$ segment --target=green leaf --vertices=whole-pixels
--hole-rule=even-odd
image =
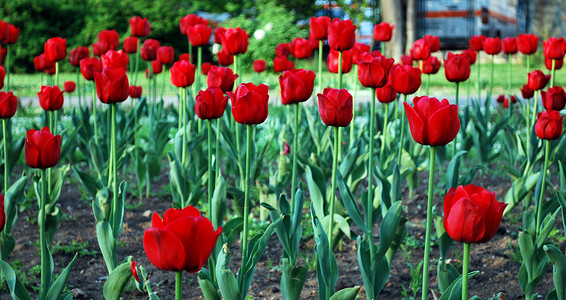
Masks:
[[[356,287],[349,288],[345,288],[335,293],[331,298],[330,296],[330,300],[354,300],[356,297],[360,288],[360,286],[354,286]]]
[[[534,274],[532,268],[535,251],[534,245],[530,235],[524,231],[520,231],[519,234],[518,239],[520,252],[523,259],[523,264],[526,268],[527,278],[532,278]]]
[[[215,271],[219,287],[222,295],[224,299],[229,300],[239,300],[243,299],[240,292],[236,279],[229,267],[230,257],[229,251],[226,243],[218,254],[217,263]]]
[[[312,168],[308,164],[305,168],[305,176],[307,180],[307,185],[313,207],[314,213],[316,217],[322,219],[325,215],[325,196],[322,191],[326,192],[326,188],[324,185],[324,189],[321,190],[320,186],[316,183],[314,178],[317,178],[318,176],[322,176],[322,172],[317,168],[310,169]]]
[[[282,261],[283,266],[282,270],[281,283],[281,291],[283,299],[288,300],[296,300],[300,299],[301,292],[304,286],[307,274],[307,269],[303,266],[298,266],[290,265],[288,258],[283,258]]]
[[[131,268],[132,258],[133,257],[129,256],[118,266],[111,272],[103,287],[103,294],[105,299],[110,300],[119,300],[124,289],[130,280],[132,276]]]
[[[125,203],[127,195],[126,191],[127,189],[127,182],[122,181],[119,187],[119,193],[117,197],[116,210],[113,214],[117,214],[116,218],[114,219],[116,223],[112,224],[113,234],[114,238],[117,240],[123,228],[123,222],[125,206]]]
[[[536,173],[533,173],[520,178],[514,181],[505,196],[505,203],[509,204],[504,211],[504,216],[508,212],[517,204],[526,197],[529,192],[534,188],[540,175],[540,171]]]
[[[351,217],[355,224],[366,234],[370,234],[370,231],[363,220],[354,196],[349,188],[345,183],[343,178],[339,172],[337,172],[337,180],[342,202],[344,206],[348,212],[349,217]]]
[[[438,264],[437,269],[438,282],[439,288],[441,293],[444,293],[450,286],[453,282],[459,278],[459,274],[457,269],[451,264],[446,264],[445,259],[441,257]]]
[[[552,245],[545,245],[543,248],[546,254],[553,266],[553,279],[556,291],[556,295],[559,300],[566,300],[566,256],[562,254],[560,250],[556,247]]]
[[[231,219],[228,222],[227,221],[223,227],[223,234],[224,236],[225,234],[227,242],[229,248],[237,238],[243,227],[243,218],[241,217],[236,217]]]
[[[104,221],[96,223],[96,230],[98,243],[109,273],[115,268],[117,264],[116,249],[116,244],[115,239],[113,235],[111,226],[108,221]]]
[[[4,200],[4,208],[6,217],[6,221],[4,230],[6,233],[10,233],[17,219],[18,204],[19,206],[25,198],[24,190],[28,181],[28,176],[23,176],[11,185],[7,191]],[[1,256],[5,258],[7,256]]]
[[[85,189],[93,198],[96,197],[97,192],[101,186],[94,177],[89,174],[78,169],[77,166],[72,166],[72,168]]]
[[[79,254],[75,254],[74,258],[72,260],[62,272],[49,289],[46,296],[46,300],[55,300],[60,299],[61,294],[64,288],[69,275],[72,268],[78,255]],[[105,298],[108,299],[110,298]]]
[[[13,299],[27,300],[31,300],[31,298],[25,287],[18,277],[17,278],[15,273],[12,268],[7,262],[0,260],[0,277],[6,280],[7,285]]]
[[[217,288],[215,288],[211,280],[209,272],[205,269],[203,268],[198,274],[198,282],[202,292],[205,299],[206,300],[221,300],[219,293]]]
[[[214,228],[218,228],[218,227],[222,226],[225,214],[226,214],[226,183],[223,177],[219,175],[216,185],[212,199],[212,207],[213,211],[211,220]]]
[[[397,233],[397,230],[401,221],[401,212],[403,211],[403,207],[401,201],[395,201],[391,206],[384,218],[381,224],[380,229],[380,243],[378,252],[376,256],[383,256],[387,251],[390,247],[394,240]]]
[[[439,299],[440,300],[460,300],[462,297],[462,278],[460,275],[444,292]],[[471,272],[469,272],[469,277],[467,278],[471,278],[473,277],[479,273],[479,271],[475,271]]]
[[[334,291],[338,276],[338,267],[333,253],[330,249],[328,238],[322,225],[319,220],[315,218],[313,213],[313,226],[315,230],[317,261],[316,269],[319,289],[319,299],[327,299],[332,295],[327,295],[327,290]]]
[[[447,189],[452,187],[455,188],[459,185],[459,174],[460,158],[465,155],[468,151],[460,151],[454,155],[450,162],[446,172],[446,187]]]

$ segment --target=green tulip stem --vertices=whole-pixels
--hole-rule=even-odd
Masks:
[[[80,68],[76,70],[76,81],[78,96],[78,103],[80,108],[82,108],[83,103],[81,101],[81,92],[80,75]]]
[[[294,104],[295,108],[295,122],[293,140],[293,146],[292,150],[293,154],[292,168],[291,199],[291,209],[294,209],[295,199],[295,194],[297,171],[297,162],[298,150],[299,142],[298,144],[299,128],[299,114],[300,110],[299,103]]]
[[[395,119],[399,119],[399,106],[400,94],[397,94],[397,95],[394,106],[395,115]]]
[[[193,54],[193,48],[191,42],[190,44],[190,39],[189,37],[187,41],[188,43],[188,48],[190,61],[192,64]]]
[[[239,77],[238,70],[238,55],[234,55],[233,69],[233,73],[238,75],[238,78],[236,78],[234,84],[234,88],[237,88],[238,84],[238,80],[240,76]]]
[[[476,67],[477,73],[476,80],[478,97],[478,101],[481,101],[481,62],[480,57],[481,51],[478,51],[477,54],[477,69]]]
[[[545,140],[545,155],[541,187],[539,197],[539,201],[537,202],[536,213],[536,218],[535,237],[538,237],[539,235],[542,219],[542,211],[544,196],[546,185],[546,177],[548,170],[549,165],[550,147],[550,140]]]
[[[198,47],[197,48],[197,65],[195,79],[196,77],[196,84],[197,94],[201,89],[201,77],[202,57],[202,47],[200,46]]]
[[[491,55],[491,65],[490,80],[490,84],[488,98],[486,102],[489,104],[490,103],[491,103],[492,92],[493,90],[494,72],[494,61],[495,55]],[[488,107],[487,104],[486,107]]]
[[[422,299],[422,300],[426,300],[428,295],[429,262],[431,243],[432,220],[433,196],[434,179],[435,157],[435,147],[430,146],[429,171],[429,183],[428,190],[427,211],[426,230],[424,255],[423,264]]]
[[[463,255],[462,286],[462,300],[468,300],[468,274],[469,266],[470,248],[470,244],[468,243],[464,243],[463,246]]]
[[[508,89],[509,102],[511,102],[511,99],[510,99],[512,92],[511,86],[512,78],[512,67],[511,58],[511,54],[508,54],[508,85],[507,89]]]
[[[339,147],[340,140],[339,139],[339,127],[334,127],[334,138],[335,142],[334,149],[333,161],[332,170],[331,187],[330,202],[330,218],[328,235],[329,243],[329,259],[332,255],[333,249],[333,239],[334,217],[335,206],[336,190],[336,177],[338,165]]]
[[[111,150],[112,168],[113,176],[112,175],[113,184],[112,185],[113,191],[112,214],[114,219],[112,224],[119,224],[119,215],[117,212],[118,195],[117,172],[117,135],[116,116],[117,104],[112,102],[111,107],[111,119],[112,117],[111,126]],[[114,238],[117,239],[117,237]]]
[[[182,271],[178,271],[176,272],[175,281],[175,300],[182,300],[182,280],[183,274],[182,276]]]
[[[45,299],[48,288],[49,290],[50,283],[49,276],[51,272],[48,265],[48,250],[46,238],[45,227],[45,209],[46,203],[48,196],[47,191],[46,170],[41,168],[41,184],[42,182],[41,190],[40,209],[38,218],[38,223],[40,230],[41,268],[41,282],[39,294],[39,299]]]
[[[399,150],[398,148],[397,162],[400,168],[401,166],[401,159],[403,148],[404,143],[405,127],[405,111],[404,107],[400,109],[401,113],[400,121],[401,123],[400,143]],[[407,99],[407,95],[403,93],[403,104]]]
[[[375,96],[376,92],[375,88],[371,88],[371,99],[369,127],[369,147],[368,152],[369,156],[368,163],[368,192],[367,205],[368,213],[366,219],[367,224],[366,225],[370,231],[370,234],[366,237],[369,242],[370,249],[373,249],[373,222],[372,218],[373,204],[373,189],[372,185],[373,181],[373,161],[375,129]],[[382,150],[379,157],[382,157],[385,153],[383,149],[384,141],[382,141]],[[385,129],[384,132],[385,135]]]
[[[213,174],[212,169],[213,171],[212,160],[212,124],[211,126],[212,120],[207,120],[208,142],[208,201],[209,217],[212,221],[213,218],[212,213],[212,204],[213,184]]]
[[[338,69],[338,76],[339,82],[338,89],[342,89],[343,87],[343,81],[342,66],[343,52],[339,50]],[[338,160],[341,160],[341,153],[342,132],[342,127],[339,127],[337,136],[338,138],[338,142],[339,144],[337,148],[338,150]]]
[[[429,95],[429,91],[431,76],[431,74],[427,74],[426,89],[426,95]]]
[[[163,69],[161,77],[162,78],[160,92],[160,100],[163,100],[164,90],[165,90],[165,86],[168,70],[167,66],[164,66]]]
[[[7,137],[7,121],[6,119],[2,119],[3,138],[4,162],[4,185],[3,194],[7,196],[7,191],[9,182],[8,163],[8,158]]]
[[[140,51],[139,46],[136,52],[135,66],[133,78],[133,85],[136,86],[137,84],[138,68],[140,55]]]
[[[6,81],[6,91],[8,91],[8,93],[11,89],[10,82],[10,48],[8,44],[6,44],[6,54],[5,63]]]
[[[349,126],[350,128],[350,149],[353,148],[354,142],[354,124],[356,107],[357,90],[358,86],[358,80],[357,76],[358,72],[358,64],[355,64],[354,69],[355,67],[354,74],[354,85],[353,106],[353,114],[352,121]]]
[[[59,61],[55,62],[55,85],[58,86],[59,82],[59,62],[57,62]]]
[[[179,103],[178,112],[178,131],[180,131],[182,127],[182,121],[183,109],[182,111],[183,105],[183,98],[182,91],[183,93],[183,88],[179,87],[178,90]]]
[[[49,120],[49,127],[53,135],[55,135],[54,115],[54,111],[50,111],[48,112]],[[47,191],[48,195],[52,194],[51,193],[51,182],[52,184],[51,177],[51,171],[50,167],[47,171],[47,184],[48,182]]]
[[[554,87],[554,83],[555,75],[556,67],[555,69],[556,60],[554,59],[552,59],[551,77],[550,80],[550,87]]]
[[[182,151],[181,158],[182,156],[181,162],[182,166],[185,166],[186,158],[186,135],[187,131],[186,128],[187,100],[186,89],[184,86],[181,91],[182,103],[182,131],[183,129],[182,136]]]
[[[323,88],[322,81],[322,68],[323,48],[323,40],[319,40],[318,55],[318,73],[316,74],[318,77],[318,86],[320,91],[322,92]],[[315,106],[317,103],[317,101],[315,101]]]
[[[535,126],[537,114],[538,108],[538,96],[539,92],[540,91],[536,90],[534,92],[534,106],[533,111],[531,117],[531,122],[530,126],[532,127]],[[532,128],[529,127],[528,129],[530,132]]]
[[[459,104],[459,86],[460,82],[456,82],[456,90],[455,88],[456,93],[455,98],[455,103],[457,107]],[[453,149],[453,154],[455,157],[456,153],[457,147],[457,142],[458,136],[457,134],[452,145]]]
[[[97,94],[96,87],[94,79],[92,82],[92,102],[93,118],[94,130],[94,134],[95,144],[98,144],[98,135],[97,116],[97,111],[96,104]]]
[[[383,139],[381,145],[380,158],[380,162],[383,164],[385,160],[385,146],[387,143],[389,139],[388,138],[389,132],[388,127],[389,119],[388,121],[389,113],[389,103],[383,103],[384,111],[383,135]],[[370,128],[373,130],[373,127]]]
[[[246,144],[246,167],[245,171],[244,194],[244,211],[243,218],[244,216],[243,233],[241,242],[242,256],[242,266],[247,259],[247,254],[249,223],[249,191],[250,167],[252,130],[252,125],[246,125],[247,132],[246,137],[247,137]]]
[[[220,119],[219,117],[216,121],[216,132],[215,151],[215,159],[214,157],[215,163],[215,170],[216,178],[219,178],[220,176],[219,154],[220,144],[220,128],[221,122],[220,124]]]

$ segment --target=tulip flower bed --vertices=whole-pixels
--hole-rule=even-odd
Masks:
[[[49,38],[34,62],[45,84],[37,89],[39,109],[17,109],[18,101],[11,88],[19,76],[10,76],[9,50],[17,41],[19,31],[12,25],[0,20],[0,41],[9,46],[4,64],[0,70],[0,116],[2,120],[3,188],[0,199],[0,275],[3,297],[17,299],[218,299],[241,300],[250,298],[283,299],[450,299],[566,299],[566,197],[566,140],[561,136],[566,95],[556,74],[566,53],[566,40],[552,37],[543,42],[545,65],[551,74],[531,69],[531,56],[537,52],[538,38],[531,34],[505,39],[471,36],[470,49],[441,58],[431,55],[440,50],[440,38],[428,35],[418,40],[400,63],[356,41],[353,21],[315,17],[310,20],[310,39],[298,38],[274,48],[273,71],[279,73],[275,84],[267,85],[266,60],[255,60],[253,75],[242,71],[250,36],[241,28],[212,28],[207,20],[189,14],[180,20],[180,32],[188,37],[188,52],[177,56],[174,49],[148,37],[152,29],[149,20],[135,16],[130,19],[130,35],[121,41],[116,30],[101,30],[92,48],[78,47],[67,53],[67,41],[60,37]],[[526,70],[520,91],[513,86],[511,56],[519,51],[525,56]],[[202,52],[211,39],[223,46],[217,56],[219,66],[202,61]],[[434,98],[430,78],[444,67],[443,90],[454,89],[445,97]],[[384,23],[376,25],[374,38],[386,48],[394,27]],[[506,86],[501,87],[501,66],[495,73],[495,55],[507,54]],[[63,80],[58,70],[67,58],[76,71],[76,81]],[[318,49],[317,71],[297,67]],[[487,81],[477,80],[473,95],[470,75],[488,69]],[[176,105],[164,105],[165,90],[176,92]],[[331,49],[325,62],[330,73],[322,72],[324,43]],[[62,106],[71,93],[77,93],[77,106]],[[358,102],[358,90],[370,93],[369,101]],[[504,90],[495,107],[491,102],[495,90]],[[482,66],[479,57],[487,55],[489,64]]]

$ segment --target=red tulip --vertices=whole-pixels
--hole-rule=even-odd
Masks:
[[[146,17],[142,19],[142,18],[138,16],[134,16],[129,20],[130,28],[131,35],[137,37],[145,37],[149,35],[150,34],[151,26]]]
[[[221,36],[223,50],[225,49],[229,53],[234,55],[246,53],[249,42],[247,32],[239,27],[235,29],[233,28],[227,28],[223,36]]]
[[[8,30],[7,35],[4,41],[5,44],[15,44],[17,41],[19,37],[19,35],[20,29],[15,27],[13,24],[8,24],[7,28]]]
[[[92,58],[86,58],[81,60],[80,63],[80,67],[81,73],[85,80],[90,81],[94,80],[94,73],[101,72],[102,70],[102,64],[101,60],[95,57],[90,57]]]
[[[487,38],[483,35],[474,35],[473,37],[469,39],[469,47],[470,49],[475,51],[479,51],[483,50],[483,41]]]
[[[511,98],[511,102],[514,103],[518,102],[517,101],[517,99],[514,95],[510,95],[512,96],[510,97],[505,96],[507,95],[501,94],[497,97],[496,101],[501,104],[506,108],[510,107],[509,106],[509,98]]]
[[[292,61],[291,61],[285,56],[278,56],[274,58],[273,63],[273,67],[275,72],[278,73],[288,70],[290,70],[294,69],[295,65]]]
[[[129,96],[132,98],[138,99],[141,98],[142,92],[142,87],[141,85],[139,86],[129,86]]]
[[[4,64],[7,53],[7,48],[3,48],[0,44],[0,64],[2,65]]]
[[[329,23],[328,28],[328,41],[330,48],[337,51],[341,51],[350,50],[354,46],[356,37],[355,34],[356,27],[349,18],[348,20],[333,19],[331,23]]]
[[[539,38],[533,34],[519,34],[519,36],[517,39],[517,47],[519,51],[523,54],[528,55],[536,53],[538,46],[538,44]]]
[[[395,101],[397,98],[397,92],[393,89],[391,81],[389,80],[386,84],[385,86],[376,89],[376,97],[379,102],[384,103],[389,103]]]
[[[517,53],[518,49],[517,44],[517,38],[513,37],[507,37],[502,40],[502,48],[504,53],[507,54],[513,54]]]
[[[28,166],[32,168],[46,169],[55,166],[58,162],[60,156],[61,146],[61,136],[59,135],[54,136],[50,131],[48,127],[43,127],[42,131],[31,129],[27,131],[27,136],[25,139],[25,159]]]
[[[0,43],[4,43],[6,39],[7,38],[9,33],[8,34],[8,29],[9,23],[2,20],[0,20]]]
[[[382,87],[387,83],[389,71],[394,62],[394,60],[390,58],[389,59],[377,52],[371,53],[365,53],[361,56],[361,60],[359,61],[358,78],[362,86],[370,88],[378,88]]]
[[[173,47],[167,46],[161,46],[157,48],[156,54],[156,58],[161,64],[168,65],[172,64],[174,60],[174,51]]]
[[[102,68],[112,67],[121,68],[125,71],[127,71],[129,60],[128,54],[127,54],[122,50],[117,51],[113,50],[109,50],[101,57],[102,61]]]
[[[94,77],[98,98],[104,103],[111,104],[125,101],[129,95],[129,85],[128,78],[124,69],[113,67],[108,67],[101,70],[103,71],[94,73]]]
[[[222,44],[222,38],[221,38],[224,34],[226,30],[226,28],[222,27],[216,27],[214,31],[214,37],[213,39],[215,44]]]
[[[119,36],[116,30],[102,30],[98,35],[98,42],[100,49],[101,47],[102,52],[99,56],[109,50],[117,50],[119,46]],[[94,53],[94,48],[93,51]]]
[[[181,55],[180,53],[179,60],[185,60],[190,62],[191,58],[190,60],[190,54],[188,53],[182,53]]]
[[[131,36],[124,39],[123,44],[124,51],[129,54],[132,54],[137,52],[138,48],[138,38],[133,36]]]
[[[499,37],[495,37],[497,38],[486,38],[486,39],[482,41],[482,45],[483,49],[486,53],[491,55],[495,55],[500,53],[502,49],[501,41]]]
[[[492,239],[500,225],[504,210],[507,204],[498,202],[494,193],[477,186],[471,185],[467,185],[456,188],[450,188],[444,199],[444,213],[445,217],[443,223],[447,233],[452,239],[458,242],[471,243],[485,243]]]
[[[47,40],[44,44],[44,51],[48,59],[52,61],[57,62],[63,60],[67,55],[67,44],[65,39],[59,37],[55,37]]]
[[[289,49],[293,56],[297,59],[303,59],[308,58],[312,55],[313,49],[310,44],[309,40],[302,38],[294,38],[290,44],[289,45]]]
[[[216,119],[220,118],[223,114],[225,110],[228,98],[220,88],[210,87],[203,91],[199,91],[195,99],[195,111],[198,117],[203,120]]]
[[[543,44],[544,56],[550,59],[561,59],[564,57],[566,50],[566,42],[563,37],[559,39],[555,37],[551,37],[544,41]]]
[[[438,146],[443,146],[454,140],[460,128],[460,121],[458,117],[458,106],[449,104],[448,100],[444,99],[440,102],[438,99],[425,96],[413,98],[414,108],[406,102],[403,103],[405,108],[412,136],[416,142],[423,145]]]
[[[195,47],[204,46],[208,45],[212,31],[212,27],[208,27],[207,25],[203,24],[198,24],[188,28],[187,34],[189,38],[191,45]]]
[[[391,40],[393,30],[395,26],[391,24],[385,22],[381,22],[381,23],[375,25],[373,33],[375,40],[378,41],[383,42]]]
[[[93,56],[101,56],[108,50],[103,42],[97,42],[91,45],[92,47]]]
[[[290,49],[290,44],[288,43],[280,43],[275,49],[276,57],[281,56],[285,56],[287,57],[291,54]]]
[[[417,68],[405,65],[406,66],[399,66],[395,67],[390,70],[390,79],[393,83],[393,87],[397,93],[405,94],[406,95],[414,93],[417,91],[421,84],[421,71]]]
[[[310,30],[310,35],[313,39],[320,40],[326,40],[328,37],[328,26],[330,22],[330,18],[327,16],[321,16],[319,17],[311,17],[309,22]]]
[[[217,59],[219,64],[223,66],[228,66],[234,63],[234,55],[229,53],[223,49],[217,53]]]
[[[56,68],[54,62],[53,65],[50,67],[44,70],[44,72],[50,75],[55,75],[56,71]]]
[[[80,65],[80,61],[84,58],[88,58],[90,54],[89,47],[79,46],[78,47],[71,50],[69,54],[69,61],[72,66],[79,67]]]
[[[537,90],[541,90],[547,85],[550,80],[551,75],[545,75],[542,71],[538,70],[535,70],[528,74],[528,85],[530,89],[535,91]]]
[[[566,105],[566,94],[563,88],[559,86],[555,86],[550,88],[546,92],[542,90],[542,101],[543,105],[546,110],[555,110],[559,111],[563,109]]]
[[[411,55],[402,55],[400,59],[401,59],[401,61],[402,65],[406,65],[411,66],[413,65],[413,59]]]
[[[209,71],[207,77],[207,83],[208,87],[213,87],[220,88],[223,92],[232,91],[234,83],[238,76],[233,73],[232,69],[226,67],[222,67],[212,66]]]
[[[143,283],[140,280],[137,270],[136,265],[136,261],[132,261],[130,267],[130,269],[134,278],[138,283]]]
[[[195,66],[188,61],[185,60],[181,61],[176,61],[170,69],[170,76],[172,84],[178,87],[186,87],[190,86],[194,83],[195,77]]]
[[[549,111],[544,111],[537,114],[537,121],[535,125],[535,131],[537,135],[540,139],[550,140],[554,140],[560,138],[562,133],[563,125],[563,118],[557,110],[551,110]]]
[[[464,54],[457,54],[449,53],[444,63],[445,75],[447,80],[451,82],[460,82],[465,81],[469,78],[471,70],[470,67],[470,62],[468,56]]]
[[[440,50],[440,41],[438,36],[428,34],[424,36],[422,37],[429,46],[431,52],[436,52]]]
[[[163,68],[163,66],[160,61],[156,60],[152,61],[151,62],[151,66],[153,75],[154,74],[160,74],[162,72]]]
[[[212,64],[208,62],[205,62],[201,64],[201,73],[204,75],[208,75],[208,73],[210,69],[212,66]]]
[[[0,119],[8,119],[14,116],[16,112],[18,103],[17,97],[13,95],[13,92],[8,92],[0,91]]]
[[[366,44],[356,42],[353,47],[352,50],[352,63],[354,64],[358,64],[358,61],[361,60],[365,52],[366,53],[371,52],[370,46]],[[374,51],[374,53],[381,55],[378,51]]]
[[[323,122],[328,126],[345,127],[349,125],[353,117],[353,96],[345,89],[339,89],[325,88],[322,94],[317,94],[319,106],[319,113]]]
[[[36,71],[43,71],[48,68],[51,68],[53,65],[54,67],[54,62],[51,61],[47,59],[46,55],[43,53],[38,56],[34,57],[34,67]]]
[[[266,61],[262,59],[256,59],[258,60],[254,60],[253,64],[253,68],[255,72],[259,73],[263,72],[266,68]]]
[[[293,69],[295,70],[285,71],[279,78],[279,82],[281,93],[281,99],[283,104],[292,104],[307,101],[311,96],[313,91],[314,85],[315,74],[313,71],[301,69]]]
[[[430,49],[430,45],[423,39],[418,39],[413,45],[413,46],[410,51],[412,59],[415,60],[423,60],[427,59],[430,55],[431,50]]]
[[[0,88],[1,90],[4,86],[4,82],[5,76],[6,75],[5,68],[2,66],[0,66]]]
[[[428,56],[430,57],[425,60],[424,59],[422,66],[422,70],[423,74],[435,74],[438,72],[441,65],[440,61],[437,57],[433,56]]]
[[[49,111],[55,111],[61,109],[63,105],[64,99],[63,95],[63,91],[60,90],[58,86],[42,86],[41,91],[37,93],[39,100],[40,105],[44,110]]]
[[[199,211],[191,205],[183,209],[170,208],[164,214],[163,220],[155,211],[152,217],[152,227],[145,230],[143,241],[145,252],[150,262],[158,269],[172,271],[186,271],[190,273],[198,272],[207,261],[216,243],[218,237],[222,231],[222,227],[220,227],[214,232],[212,224],[207,218],[201,216]]]
[[[201,17],[199,17],[193,14],[189,14],[184,17],[180,18],[180,30],[183,35],[187,35],[188,33],[188,29],[193,26],[200,24],[208,25],[209,21]]]
[[[160,46],[160,45],[159,41],[152,39],[146,39],[140,51],[140,54],[142,59],[147,61],[151,61],[156,59],[156,54],[157,50]]]
[[[332,73],[338,73],[339,55],[339,51],[334,50],[330,49],[327,59],[327,64],[328,70]],[[352,68],[352,50],[342,51],[342,66],[341,64],[342,70],[341,68],[342,74],[344,74],[349,73]]]
[[[521,90],[522,96],[525,99],[529,99],[533,97],[534,95],[534,90],[530,89],[528,85],[529,84],[524,84],[520,90]]]
[[[477,52],[473,50],[469,49],[464,49],[462,52],[462,54],[466,55],[468,58],[470,62],[470,66],[471,65],[475,64],[477,57]]]
[[[246,124],[250,125],[263,123],[266,119],[268,114],[268,102],[269,98],[268,91],[269,87],[265,84],[261,84],[257,86],[252,83],[244,83],[237,86],[235,93],[230,92],[226,92],[231,99],[232,107],[232,113],[235,121],[241,124]]]
[[[4,196],[2,195],[0,195],[0,233],[4,230],[6,221],[6,217],[4,203]]]
[[[74,81],[65,81],[64,84],[64,91],[68,93],[71,93],[75,91],[76,87],[76,85]]]
[[[552,70],[552,62],[554,61],[554,69],[557,70],[561,69],[563,65],[564,59],[557,59],[555,60],[545,57],[544,59],[545,63],[545,67],[550,71]]]

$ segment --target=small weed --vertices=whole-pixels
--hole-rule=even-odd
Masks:
[[[417,266],[418,267],[414,267],[411,263],[407,263],[407,265],[410,269],[411,277],[411,281],[408,289],[403,285],[401,285],[403,292],[402,290],[403,299],[407,299],[411,300],[416,299],[417,294],[421,288],[422,280],[422,275],[421,270],[423,266],[423,261],[421,260]]]
[[[135,210],[140,208],[143,204],[142,200],[137,202],[131,203],[126,203],[125,209],[128,210]]]
[[[87,248],[89,244],[88,241],[80,242],[75,241],[77,240],[72,240],[69,244],[63,245],[59,243],[55,244],[52,251],[55,252],[62,252],[66,254],[73,254],[77,253],[80,256],[94,256],[98,254],[98,251],[94,250],[89,251]]]

